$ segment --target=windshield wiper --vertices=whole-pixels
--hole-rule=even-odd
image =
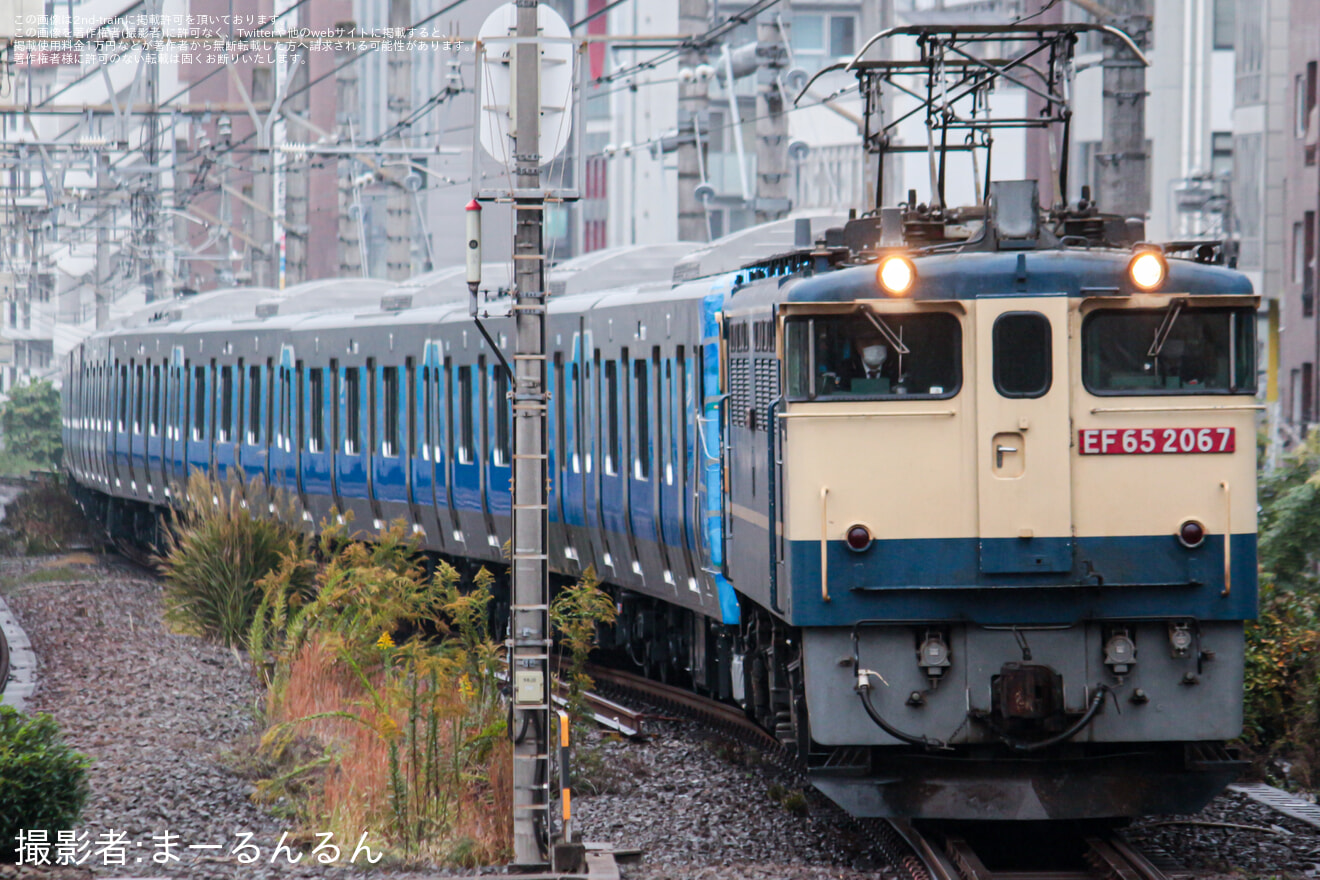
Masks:
[[[904,344],[900,338],[884,320],[874,314],[867,308],[863,312],[877,330],[893,347],[896,355],[907,355],[911,352]]]
[[[1146,356],[1151,359],[1159,356],[1184,305],[1184,301],[1180,299],[1170,303],[1166,310],[1162,321],[1155,334],[1154,338]]]

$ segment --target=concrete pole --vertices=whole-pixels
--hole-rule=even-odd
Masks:
[[[412,246],[415,223],[412,194],[401,185],[409,169],[399,168],[393,178],[395,185],[390,188],[386,201],[387,277],[391,280],[405,280],[413,274]],[[392,125],[407,117],[412,108],[412,67],[411,52],[406,50],[390,51],[387,57],[387,118]],[[412,0],[390,0],[388,27],[405,31],[413,23]],[[404,130],[392,141],[394,146],[405,146],[410,138],[408,130]]]
[[[523,867],[549,864],[549,746],[550,701],[547,536],[547,501],[545,343],[545,304],[543,232],[544,199],[540,189],[540,80],[539,47],[532,42],[516,43],[513,75],[515,196],[514,279],[516,292],[513,403],[512,597],[509,665],[514,683],[512,776],[513,782],[514,863]],[[538,0],[516,0],[517,38],[530,41],[538,34]]]
[[[284,228],[285,232],[285,285],[290,286],[307,280],[309,223],[308,210],[310,190],[310,169],[305,157],[286,162],[284,166],[285,184]],[[291,70],[286,105],[290,113],[306,118],[309,114],[310,90],[302,90],[309,80],[309,60],[307,47],[291,47],[289,52],[298,58]],[[301,18],[307,10],[305,6],[300,8],[298,13]],[[303,26],[308,25],[304,18]]]
[[[1098,160],[1098,203],[1101,210],[1129,217],[1144,218],[1148,213],[1150,202],[1147,180],[1149,162],[1144,125],[1144,110],[1147,93],[1145,67],[1122,42],[1107,35],[1104,40],[1103,81],[1103,135]],[[1105,5],[1116,14],[1112,24],[1128,33],[1140,47],[1147,44],[1152,22],[1149,0],[1110,0]]]
[[[103,329],[108,321],[109,290],[108,286],[111,273],[110,260],[110,229],[114,215],[108,208],[114,185],[110,178],[110,161],[107,152],[103,149],[97,152],[96,168],[97,211],[100,215],[97,222],[96,241],[95,294],[95,325],[97,330]]]
[[[351,156],[338,159],[338,252],[339,274],[344,277],[361,277],[364,272],[358,205],[353,184],[355,160]],[[336,49],[334,55],[336,90],[336,125],[340,143],[349,144],[355,140],[356,122],[360,117],[358,64],[345,64],[357,50],[351,48]],[[341,22],[336,26],[339,34],[350,35],[356,31],[355,22]]]
[[[702,182],[701,168],[704,161],[694,140],[685,136],[677,149],[678,179],[678,236],[681,241],[703,242],[707,240],[706,209],[696,194],[696,187]],[[690,80],[679,84],[678,124],[681,132],[693,132],[693,118],[697,120],[702,139],[701,149],[705,150],[709,136],[709,81],[694,77]],[[679,33],[700,34],[709,28],[709,0],[679,0]],[[693,49],[684,50],[679,62],[680,68],[694,70],[706,61],[703,53]]]
[[[786,66],[787,54],[775,16],[776,12],[787,19],[789,15],[787,0],[781,0],[780,5],[769,13],[762,13],[757,24],[758,53],[763,56],[757,72],[758,84],[756,123],[757,176],[755,190],[755,217],[758,224],[780,219],[790,211],[787,149],[788,143],[788,122],[777,78]]]
[[[278,244],[274,239],[274,183],[275,165],[271,145],[259,127],[257,139],[259,149],[253,158],[253,200],[262,210],[253,209],[247,212],[252,221],[252,238],[261,243],[261,251],[249,247],[252,282],[254,286],[274,287],[278,282]],[[274,72],[269,66],[262,68],[254,68],[251,96],[255,104],[269,104],[273,99],[275,91]]]

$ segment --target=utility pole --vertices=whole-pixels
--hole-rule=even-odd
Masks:
[[[95,326],[97,330],[103,329],[108,321],[110,262],[110,228],[114,214],[109,208],[111,195],[114,188],[109,172],[110,165],[108,152],[103,149],[96,153],[96,166],[97,214],[95,264]]]
[[[697,189],[704,181],[701,172],[704,162],[704,145],[708,142],[709,96],[709,83],[706,77],[695,75],[679,84],[678,129],[682,138],[677,149],[678,179],[678,237],[680,241],[704,242],[708,239],[707,211],[703,200],[698,196]],[[679,0],[679,33],[701,34],[709,28],[709,0]],[[694,71],[705,62],[704,52],[694,47],[685,50],[679,61],[680,68]],[[685,136],[688,131],[693,133],[692,139]]]
[[[346,156],[338,159],[338,234],[339,274],[344,277],[362,277],[366,272],[362,249],[363,241],[361,234],[361,208],[354,179],[357,158]],[[348,61],[358,51],[354,48],[336,48],[334,52],[336,91],[336,128],[340,143],[352,144],[356,138],[354,121],[360,115],[358,65]],[[344,36],[352,35],[357,31],[355,22],[341,22],[336,25],[337,34]]]
[[[512,403],[514,430],[512,522],[512,581],[510,668],[515,690],[513,708],[513,801],[514,863],[523,866],[542,866],[550,863],[549,757],[550,671],[549,587],[547,556],[546,448],[545,323],[546,298],[544,280],[543,223],[545,201],[540,179],[540,84],[538,0],[516,0],[516,35],[512,81],[515,188],[514,280],[516,293],[514,306],[515,346]]]
[[[284,228],[285,242],[285,286],[291,286],[307,280],[309,231],[308,203],[310,192],[310,171],[309,162],[285,162],[284,168],[285,184]],[[289,52],[295,59],[289,76],[287,105],[294,122],[298,124],[296,117],[308,117],[310,90],[305,88],[309,77],[309,59],[307,46],[291,46]],[[303,6],[298,13],[305,25]]]
[[[788,54],[776,15],[788,16],[787,1],[781,0],[779,9],[761,13],[757,25],[758,55],[762,56],[757,69],[758,91],[756,126],[757,174],[755,193],[755,216],[757,224],[777,220],[787,215],[791,207],[788,195],[789,176],[787,162],[788,126],[784,105],[784,96],[779,87],[780,72],[786,67]]]
[[[387,277],[391,280],[404,280],[412,275],[412,243],[415,224],[412,214],[412,195],[404,186],[404,179],[410,169],[405,168],[394,176],[386,198],[386,255]],[[392,125],[406,119],[412,107],[412,52],[405,50],[388,51],[387,62],[387,117]],[[406,32],[412,22],[412,0],[390,0],[388,25],[396,33]],[[393,140],[397,146],[404,147],[409,139],[408,129],[402,128]]]
[[[268,134],[271,129],[258,123],[258,151],[253,160],[253,200],[258,207],[250,209],[252,238],[260,243],[260,249],[249,247],[251,282],[254,286],[269,287],[278,285],[278,246],[275,241],[274,216],[274,198],[275,156]],[[254,67],[251,94],[254,103],[271,104],[276,93],[275,73],[271,66]]]
[[[1144,111],[1146,95],[1145,65],[1124,43],[1107,33],[1104,38],[1103,79],[1103,133],[1100,151],[1097,155],[1098,169],[1098,203],[1101,210],[1129,217],[1146,217],[1150,202],[1147,180],[1149,160],[1144,127]],[[1109,0],[1106,5],[1115,15],[1109,22],[1129,35],[1139,47],[1145,47],[1152,24],[1148,0]]]

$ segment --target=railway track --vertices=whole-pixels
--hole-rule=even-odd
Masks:
[[[964,828],[924,822],[920,827],[904,821],[853,821],[854,831],[870,838],[895,869],[911,880],[1169,880],[1168,876],[1114,830],[1095,825],[1059,830],[1049,842],[1048,855],[1030,851],[1041,844],[1040,828],[1023,832],[1021,845],[1015,846],[997,825],[993,846],[966,833]],[[640,699],[667,711],[705,723],[722,736],[759,749],[776,764],[806,782],[805,771],[788,750],[738,708],[634,674],[593,665],[586,670],[596,684],[597,693],[590,695],[618,708],[618,700]],[[645,713],[634,713],[631,717],[641,728]],[[1040,868],[1042,857],[1050,863]]]

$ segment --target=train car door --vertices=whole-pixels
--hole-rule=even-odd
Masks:
[[[1068,303],[1066,296],[979,299],[975,307],[976,349],[978,510],[981,572],[986,575],[1061,574],[1072,570],[1070,403],[1067,353]]]
[[[374,411],[372,416],[378,426],[376,441],[372,450],[372,489],[380,519],[387,525],[396,519],[408,517],[409,488],[406,467],[408,453],[405,448],[407,408],[404,404],[408,383],[406,373],[411,374],[411,368],[406,370],[395,363],[376,367],[373,371],[373,382],[377,392],[373,395]]]
[[[411,502],[414,519],[426,532],[426,545],[438,549],[444,549],[451,538],[441,521],[436,494],[436,475],[440,468],[440,450],[437,413],[439,346],[429,339],[425,344],[419,377],[414,375],[410,398],[414,421],[420,426],[414,429],[417,445],[411,452],[409,463],[412,492]]]
[[[566,441],[560,473],[563,520],[567,530],[568,540],[562,551],[568,557],[568,564],[573,571],[583,571],[583,550],[589,548],[589,543],[586,513],[586,486],[583,431],[587,423],[584,418],[585,392],[585,362],[582,332],[574,332],[568,363],[564,365],[564,414],[563,435]],[[585,559],[592,559],[588,551]]]
[[[244,367],[244,373],[238,377],[242,391],[238,405],[244,416],[240,421],[243,435],[235,439],[239,444],[239,461],[246,480],[264,479],[267,468],[267,448],[263,430],[265,396],[271,392],[263,382],[263,365],[255,360]]]
[[[164,462],[162,428],[162,414],[164,410],[162,374],[163,365],[161,361],[153,359],[148,362],[146,373],[148,391],[146,437],[148,466],[147,481],[147,494],[154,498],[160,493],[164,483]]]

